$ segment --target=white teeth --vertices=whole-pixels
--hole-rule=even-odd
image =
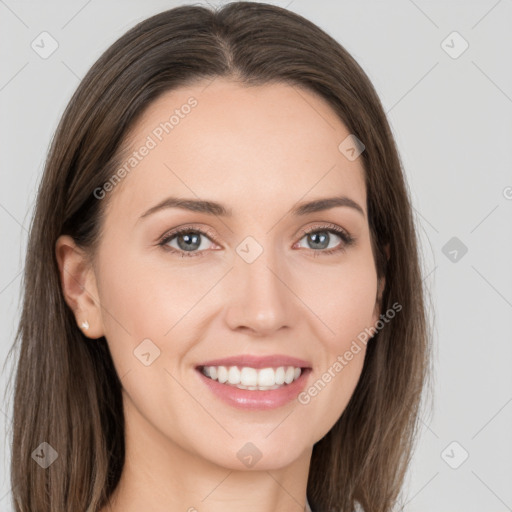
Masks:
[[[285,378],[285,382],[286,384],[290,384],[294,379],[294,368],[292,367],[288,367],[286,371]]]
[[[284,383],[285,379],[285,368],[283,367],[278,367],[275,373],[275,383],[281,385]]]
[[[221,383],[225,383],[228,379],[228,372],[226,368],[222,366],[217,368],[217,380]],[[207,369],[211,369],[213,367],[211,367]]]
[[[258,376],[258,372],[253,368],[243,367],[240,373],[240,383],[245,386],[267,385],[267,383],[259,382],[260,378]]]
[[[283,368],[281,367],[275,371],[271,368],[266,368],[262,369],[258,372],[253,369],[255,375],[257,375],[258,385],[263,386],[267,386],[280,385],[284,383],[277,379],[276,374],[282,372]]]
[[[240,388],[240,389],[259,390],[276,389],[284,384],[289,384],[300,377],[302,371],[301,368],[291,366],[285,367],[256,369],[249,367],[243,367],[240,369],[236,366],[224,367],[226,366],[207,366],[202,369],[203,374],[213,380]]]
[[[235,385],[241,383],[240,377],[241,373],[237,366],[233,366],[229,368],[228,373],[228,383],[231,384]],[[245,382],[244,385],[246,385]]]

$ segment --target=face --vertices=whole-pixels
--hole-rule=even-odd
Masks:
[[[149,107],[130,135],[130,152],[137,151],[120,183],[110,187],[104,199],[108,203],[100,245],[94,257],[93,285],[100,306],[94,328],[107,339],[122,386],[127,424],[136,424],[147,440],[158,438],[163,450],[177,447],[215,465],[236,469],[244,468],[239,450],[255,450],[246,443],[251,442],[262,455],[258,469],[282,468],[306,452],[329,431],[345,409],[361,373],[365,351],[364,343],[348,362],[344,355],[363,330],[375,324],[379,314],[376,305],[378,283],[370,239],[362,158],[348,159],[337,147],[351,134],[322,98],[294,86],[276,84],[247,88],[220,78],[166,93]],[[196,368],[216,359],[247,356],[294,356],[303,369],[298,381],[267,391],[240,389],[209,380]],[[277,359],[239,366],[288,367]],[[299,209],[304,204],[333,197],[346,199],[340,201]],[[196,203],[192,210],[166,199],[172,198]],[[249,379],[262,374],[250,369],[244,372]],[[340,372],[334,369],[342,357],[346,362]],[[170,126],[164,124],[177,109]]]

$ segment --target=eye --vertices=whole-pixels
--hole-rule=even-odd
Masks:
[[[180,227],[165,235],[158,244],[171,252],[180,254],[184,257],[195,256],[202,256],[209,245],[204,239],[209,240],[214,236],[213,235],[200,229],[189,227]],[[171,245],[172,242],[176,245]]]
[[[327,224],[329,225],[315,226],[306,229],[302,231],[303,236],[301,240],[305,239],[308,246],[304,248],[313,250],[313,254],[315,257],[321,255],[327,255],[344,251],[350,246],[354,244],[355,240],[350,234],[340,227],[333,224]],[[299,247],[305,247],[301,245],[299,240]],[[342,241],[338,241],[336,244],[336,238]]]

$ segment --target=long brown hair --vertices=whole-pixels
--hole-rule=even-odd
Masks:
[[[324,98],[351,132],[366,145],[361,156],[365,171],[370,232],[378,276],[387,278],[381,301],[381,312],[399,303],[401,311],[368,342],[362,375],[346,409],[327,435],[314,445],[307,488],[308,501],[316,511],[351,512],[358,503],[366,512],[388,512],[399,496],[418,430],[419,409],[428,371],[430,347],[420,257],[409,194],[396,146],[382,105],[366,73],[340,44],[311,22],[287,10],[264,3],[233,2],[216,11],[201,6],[183,6],[162,12],[136,25],[105,51],[81,82],[65,110],[53,140],[38,193],[30,231],[23,282],[23,309],[12,350],[18,349],[14,395],[11,479],[13,500],[17,512],[95,511],[104,506],[118,483],[124,463],[124,429],[121,387],[104,337],[91,343],[78,329],[74,314],[63,299],[54,245],[60,234],[70,234],[78,245],[93,254],[98,242],[107,200],[98,201],[92,192],[106,182],[117,168],[128,131],[145,110],[162,93],[205,78],[227,77],[249,86],[280,82],[307,88]],[[44,441],[58,452],[58,459],[45,470],[35,463],[31,454]],[[389,260],[383,249],[389,244]]]

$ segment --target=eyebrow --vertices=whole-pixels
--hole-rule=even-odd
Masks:
[[[337,197],[324,198],[297,204],[291,211],[292,215],[301,216],[330,209],[336,207],[349,207],[356,210],[365,218],[365,213],[362,207],[355,201],[345,196],[335,196]]]
[[[160,210],[170,208],[178,208],[190,211],[202,213],[210,215],[225,217],[232,217],[233,213],[231,209],[226,207],[219,203],[213,201],[172,197],[168,197],[142,214],[139,219],[144,218]],[[330,209],[336,207],[348,207],[356,210],[365,218],[365,213],[362,207],[355,201],[345,196],[334,196],[336,197],[323,198],[307,202],[297,203],[289,212],[295,216],[302,216]]]

